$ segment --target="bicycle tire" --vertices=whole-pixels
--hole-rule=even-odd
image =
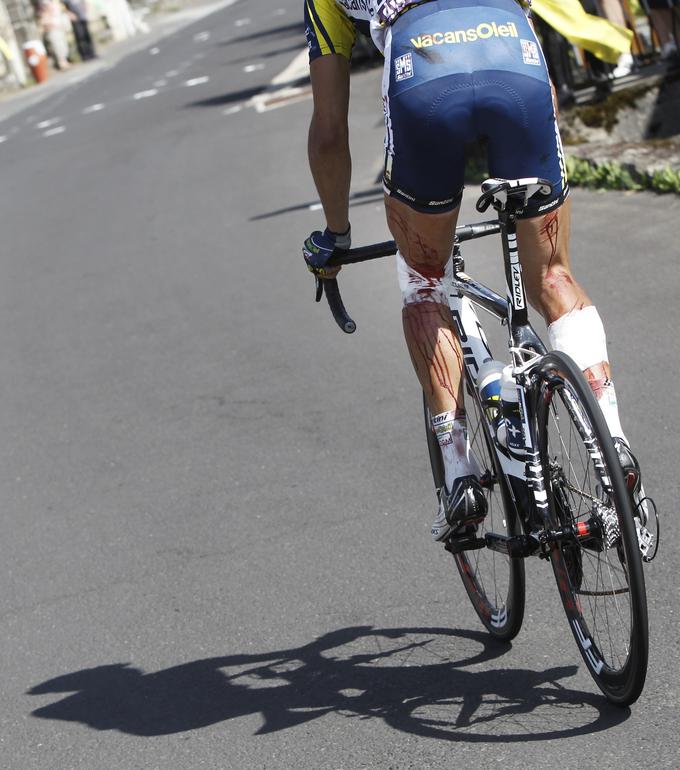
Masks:
[[[452,555],[471,603],[486,630],[499,641],[509,642],[519,633],[523,621],[525,602],[525,573],[523,561],[486,548],[464,551]],[[494,451],[488,424],[483,414],[476,388],[467,383],[468,431],[471,446],[483,471],[493,477],[493,483],[484,485],[489,509],[484,521],[478,528],[477,536],[483,538],[486,532],[515,535],[521,532],[515,507],[507,488],[507,482],[500,468]],[[444,484],[444,469],[440,448],[431,426],[431,415],[423,398],[428,449],[435,488],[439,490]]]
[[[540,383],[536,393],[537,445],[547,493],[547,524],[554,529],[567,527],[576,534],[571,538],[550,545],[550,557],[566,616],[580,652],[593,679],[611,702],[623,706],[632,704],[642,692],[646,676],[649,646],[647,608],[643,571],[632,507],[619,463],[605,420],[582,373],[571,359],[563,354],[555,352],[545,355],[540,366]]]

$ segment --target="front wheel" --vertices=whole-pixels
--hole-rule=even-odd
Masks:
[[[475,610],[486,629],[493,637],[501,641],[511,641],[519,632],[523,621],[525,597],[525,574],[523,561],[486,548],[457,552],[453,556],[465,588]],[[493,440],[476,391],[468,383],[466,400],[469,442],[482,471],[481,481],[488,504],[488,512],[483,522],[478,525],[477,537],[482,539],[487,531],[509,536],[520,534],[521,529],[513,501],[507,486],[508,482],[501,469],[493,447]],[[444,485],[444,471],[440,448],[431,426],[431,415],[425,402],[424,408],[428,448],[435,487],[439,491]]]
[[[614,446],[602,414],[582,373],[570,358],[559,353],[550,353],[542,359],[536,408],[537,424],[537,443],[547,495],[549,527],[567,534],[550,546],[551,561],[566,614],[577,644],[591,675],[610,701],[626,706],[638,698],[644,686],[648,656],[648,623],[644,577],[632,508]]]

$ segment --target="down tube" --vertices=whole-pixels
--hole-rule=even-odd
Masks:
[[[470,377],[471,382],[476,383],[479,370],[484,362],[493,357],[483,330],[471,301],[466,298],[455,295],[449,295],[449,305],[452,313],[455,326],[458,333],[464,358],[464,363]]]

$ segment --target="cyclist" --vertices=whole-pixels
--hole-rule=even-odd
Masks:
[[[351,168],[348,127],[350,58],[357,28],[367,30],[384,54],[383,93],[386,133],[383,177],[387,223],[398,247],[397,259],[405,340],[417,375],[426,397],[444,459],[445,483],[431,534],[439,542],[464,525],[480,521],[486,513],[486,501],[479,480],[479,468],[468,441],[462,382],[462,352],[452,322],[443,281],[450,259],[463,187],[464,145],[480,135],[487,139],[490,175],[507,179],[534,177],[548,179],[553,185],[553,197],[539,206],[528,204],[518,220],[518,244],[529,301],[547,321],[550,346],[569,354],[585,372],[612,433],[632,493],[641,497],[640,472],[621,427],[607,353],[605,331],[598,312],[572,274],[569,261],[570,201],[553,91],[525,0],[305,0],[305,17],[314,105],[308,140],[309,164],[323,207],[327,227],[307,238],[302,251],[308,267],[316,275],[332,275],[324,267],[334,248],[349,248],[352,239],[348,208]]]

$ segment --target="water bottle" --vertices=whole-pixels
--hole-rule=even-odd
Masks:
[[[494,435],[499,440],[498,432],[503,426],[503,418],[501,408],[501,377],[505,365],[501,362],[492,359],[487,361],[480,367],[477,378],[477,386],[483,410]]]
[[[531,508],[531,494],[526,484],[525,467],[525,448],[519,404],[519,395],[516,382],[512,376],[512,367],[495,360],[488,360],[481,366],[477,378],[477,385],[483,409],[499,448],[498,459],[507,479],[520,516],[527,516]],[[507,429],[506,419],[510,419],[511,431]],[[512,440],[512,447],[508,447],[508,435]]]
[[[515,459],[525,461],[525,445],[523,425],[520,409],[518,386],[512,374],[512,366],[508,365],[502,370],[500,395],[501,401],[502,425],[498,432],[498,442],[507,447],[509,454]]]

